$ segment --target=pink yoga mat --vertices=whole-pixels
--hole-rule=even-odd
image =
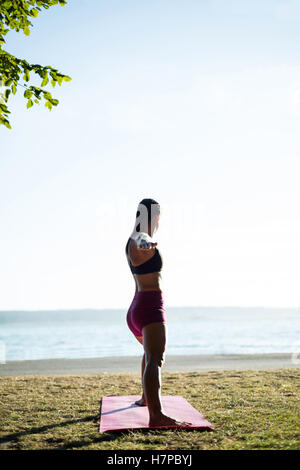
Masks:
[[[118,431],[132,429],[150,429],[148,425],[149,417],[148,408],[139,406],[134,403],[141,396],[134,396],[109,396],[103,397],[102,402],[100,425],[100,433],[108,431]],[[213,426],[184,398],[179,395],[174,396],[162,396],[162,403],[164,411],[167,415],[180,421],[192,422],[192,426],[186,426],[185,429],[195,429],[200,431],[205,430],[212,430]],[[166,429],[166,427],[156,427],[151,429]],[[174,428],[179,428],[175,426],[171,426],[167,429]]]

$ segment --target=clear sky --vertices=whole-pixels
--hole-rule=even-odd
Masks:
[[[65,7],[56,6],[40,13],[28,38],[21,33],[8,32],[6,50],[33,63],[51,65],[72,78],[72,82],[48,89],[61,103],[50,112],[42,105],[27,110],[22,87],[9,101],[12,130],[0,127],[0,309],[119,308],[128,308],[136,288],[125,258],[125,244],[133,228],[137,203],[145,197],[152,197],[161,203],[162,213],[156,240],[164,259],[163,286],[167,306],[255,306],[296,307],[300,305],[300,15],[300,1],[292,0],[100,0],[70,0]]]

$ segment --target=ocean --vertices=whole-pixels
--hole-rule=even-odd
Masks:
[[[45,359],[52,358],[84,358],[116,356],[140,356],[143,350],[128,328],[126,322],[127,309],[102,310],[87,309],[83,310],[27,311],[0,311],[0,361]],[[167,307],[168,336],[167,355],[223,354],[282,353],[300,352],[300,308],[286,308],[192,307]]]

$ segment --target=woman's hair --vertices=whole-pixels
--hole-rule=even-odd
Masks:
[[[136,219],[138,219],[141,214],[141,204],[146,207],[148,216],[148,227],[152,221],[154,217],[160,214],[160,206],[158,202],[153,199],[149,198],[144,198],[143,200],[139,202],[138,208],[136,214]],[[138,223],[135,228],[136,232],[140,232],[140,223]]]

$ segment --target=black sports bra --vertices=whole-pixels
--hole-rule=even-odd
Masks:
[[[155,272],[160,272],[162,268],[162,258],[160,254],[158,249],[155,246],[155,254],[148,260],[140,265],[136,266],[133,266],[129,258],[129,265],[132,273],[135,274],[145,274]],[[131,238],[130,236],[125,247],[126,254],[128,254],[128,246]]]

